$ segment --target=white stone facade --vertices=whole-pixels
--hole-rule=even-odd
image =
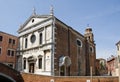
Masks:
[[[53,47],[54,49],[53,42],[53,22],[52,15],[46,16],[48,15],[40,16],[35,15],[33,16],[32,16],[22,25],[18,31],[19,35],[19,42],[20,40],[19,49],[20,47],[19,51],[19,55],[23,56],[22,57],[22,68],[21,68],[23,72],[30,73],[32,73],[44,75],[52,75],[53,67],[52,68],[53,64],[52,58],[53,52]]]

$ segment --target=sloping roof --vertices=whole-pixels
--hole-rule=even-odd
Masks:
[[[29,22],[32,18],[48,18],[52,16],[50,15],[31,15],[25,22],[23,25],[22,24],[18,30],[19,33]]]
[[[116,43],[116,45],[120,44],[120,41]]]
[[[78,34],[82,36],[83,37],[84,37],[81,33],[77,31],[70,26],[69,26],[57,18],[55,17],[57,21],[58,21],[73,31]]]
[[[0,33],[8,35],[15,37],[18,37],[16,36],[11,34],[1,31],[0,32]]]
[[[83,35],[79,32],[74,29],[70,26],[69,26],[63,22],[53,15],[39,15],[36,14],[32,15],[27,19],[23,25],[21,25],[18,31],[19,32],[27,25],[32,18],[46,18],[47,21],[50,17],[50,19],[52,18],[56,19],[54,20],[57,21],[64,25],[71,30],[77,34],[83,37],[85,36]],[[40,23],[39,21],[38,23]],[[43,21],[42,20],[42,22],[43,22]]]

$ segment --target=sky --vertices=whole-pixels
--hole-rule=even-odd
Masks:
[[[117,56],[117,52],[116,45],[115,45],[120,39],[120,0],[0,0],[0,31],[6,32],[7,33],[12,34],[17,36],[18,35],[17,31],[22,24],[31,16],[33,12],[33,8],[37,9],[36,10],[36,13],[40,15],[46,14],[50,14],[50,8],[52,4],[54,8],[54,14],[55,16],[66,24],[70,26],[82,34],[84,34],[84,33],[88,23],[93,30],[96,47],[96,54],[97,58],[102,58],[106,59],[110,57],[112,55]]]

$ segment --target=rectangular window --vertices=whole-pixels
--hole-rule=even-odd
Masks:
[[[14,51],[10,51],[12,52],[11,55],[12,56],[14,56]]]
[[[42,69],[42,58],[39,58],[39,63],[38,61],[39,65],[38,63],[39,66],[39,69]]]
[[[26,59],[24,59],[24,69],[26,69]]]
[[[2,35],[1,37],[0,35],[0,41],[4,40],[3,39]]]
[[[28,41],[26,37],[25,42],[25,48],[27,48],[27,41]]]
[[[8,56],[14,56],[15,55],[15,51],[13,50],[8,50],[7,53]]]
[[[119,46],[117,46],[117,50],[119,51]]]
[[[13,44],[15,44],[15,40],[13,38]]]
[[[2,53],[2,49],[0,47],[0,56]]]
[[[10,43],[12,43],[12,39],[10,37],[9,42]]]
[[[7,55],[10,56],[11,54],[10,55],[11,51],[9,49]]]
[[[40,33],[39,39],[39,43],[42,44],[42,33]]]

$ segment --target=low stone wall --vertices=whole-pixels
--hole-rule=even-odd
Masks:
[[[92,78],[88,76],[67,76],[63,77],[59,76],[61,77],[57,76],[45,76],[33,74],[30,74],[22,73],[22,76],[24,80],[24,82],[119,82],[118,77],[104,76],[93,76]]]
[[[80,77],[82,76],[78,77],[55,77],[55,82],[119,82],[118,79],[118,77],[106,77],[96,76],[98,77],[95,76],[91,78],[92,77],[84,76]]]
[[[24,82],[51,82],[49,81],[53,78],[50,76],[45,76],[33,74],[22,73],[22,76],[24,80]]]

